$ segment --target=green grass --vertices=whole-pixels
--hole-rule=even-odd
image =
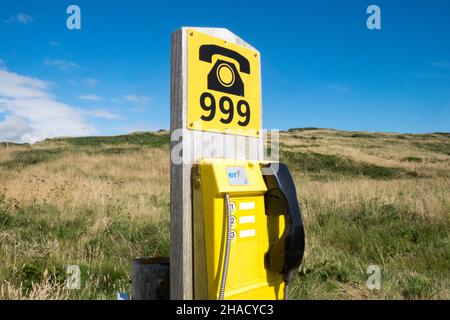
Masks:
[[[16,151],[11,153],[12,160],[7,161],[0,164],[0,166],[7,169],[11,169],[29,166],[35,165],[44,162],[50,161],[58,158],[62,156],[64,152],[63,148],[54,148],[52,149],[32,149],[24,151]]]
[[[295,152],[281,150],[281,160],[287,163],[292,169],[307,173],[313,174],[313,177],[320,178],[331,178],[330,174],[348,176],[364,176],[373,179],[396,179],[404,177],[413,178],[418,177],[417,173],[413,171],[408,171],[402,168],[397,168],[381,166],[362,162],[358,162],[351,159],[335,155],[317,153],[315,152]]]
[[[78,208],[74,218],[68,219],[64,217],[64,213],[50,204],[35,204],[28,206],[20,206],[13,199],[9,199],[0,194],[0,230],[3,234],[14,235],[19,239],[18,256],[15,269],[8,266],[0,265],[0,278],[4,278],[17,287],[21,287],[24,295],[31,291],[33,283],[41,283],[47,271],[50,281],[56,286],[64,286],[67,278],[66,269],[69,264],[79,264],[82,272],[81,277],[84,281],[96,283],[95,290],[85,294],[76,290],[67,291],[72,298],[90,299],[103,296],[113,297],[118,290],[130,291],[129,275],[130,257],[145,256],[169,256],[169,222],[167,218],[156,224],[143,221],[136,223],[130,220],[124,213],[121,204],[111,204],[106,209],[106,216],[115,217],[104,230],[95,234],[81,247],[77,247],[76,242],[87,232],[94,222],[92,213],[97,208]],[[78,251],[79,260],[66,260],[64,256],[56,257],[52,256],[51,248],[45,248],[55,240],[64,252]],[[160,207],[167,217],[168,201],[152,196],[149,201]],[[96,260],[99,252],[109,258],[99,265]],[[0,246],[0,251],[5,250],[9,243],[3,242]],[[33,248],[40,248],[37,252]]]
[[[449,285],[450,255],[450,240],[448,232],[450,228],[450,221],[444,217],[438,221],[427,221],[416,214],[389,204],[384,205],[375,203],[363,203],[355,210],[323,211],[318,213],[316,223],[308,230],[309,236],[320,241],[313,246],[329,254],[327,248],[333,248],[330,258],[313,264],[306,262],[294,281],[290,295],[302,299],[314,298],[317,291],[317,285],[321,286],[320,295],[337,298],[342,297],[341,286],[352,284],[356,287],[363,287],[367,279],[366,268],[370,265],[379,265],[385,278],[381,281],[388,286],[394,286],[398,288],[400,298],[408,299],[419,298],[429,298],[438,295],[440,287]],[[323,252],[316,252],[318,256]]]
[[[131,153],[140,151],[142,147],[138,146],[135,146],[131,147],[112,147],[97,149],[93,149],[91,148],[83,150],[87,154],[92,156],[97,155],[117,155]]]
[[[444,154],[446,155],[450,155],[450,142],[444,141],[442,142],[414,142],[414,145],[422,149]]]
[[[350,136],[350,137],[355,138],[369,139],[373,139],[378,138],[378,136],[374,134],[362,133],[355,133]]]
[[[66,138],[62,140],[66,142],[75,146],[79,146],[98,147],[106,145],[110,145],[110,146],[127,144],[131,145],[135,145],[151,147],[157,148],[166,147],[169,145],[170,140],[168,134],[157,134],[147,132],[143,133],[139,133],[128,135],[110,136],[92,137]],[[58,142],[58,139],[54,140]]]

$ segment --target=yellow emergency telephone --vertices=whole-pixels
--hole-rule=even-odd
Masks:
[[[304,231],[294,183],[286,165],[277,162],[219,159],[204,159],[193,167],[192,178],[193,201],[194,269],[194,299],[285,299],[286,294],[285,290],[293,271],[301,264],[304,251]]]

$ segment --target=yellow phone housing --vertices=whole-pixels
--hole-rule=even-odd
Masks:
[[[231,243],[224,299],[284,299],[285,284],[281,276],[270,271],[265,268],[264,257],[270,246],[280,238],[284,229],[284,216],[269,216],[265,215],[264,194],[267,190],[261,173],[260,162],[256,161],[219,159],[205,159],[193,168],[194,270],[194,299],[218,299],[222,276],[227,234],[227,214],[225,200],[225,194],[229,194],[232,207],[232,231],[233,235]]]

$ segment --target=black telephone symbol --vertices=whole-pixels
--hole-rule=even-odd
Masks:
[[[231,62],[219,59],[218,59],[211,70],[208,75],[208,89],[236,95],[240,96],[244,96],[244,85],[235,64]],[[250,65],[248,60],[240,54],[230,49],[215,45],[202,45],[199,50],[199,60],[212,63],[212,56],[216,54],[228,57],[238,62],[239,66],[239,71],[250,75]]]

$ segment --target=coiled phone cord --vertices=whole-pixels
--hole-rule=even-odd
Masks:
[[[226,216],[226,232],[227,230],[226,239],[226,244],[224,262],[221,282],[219,296],[219,300],[223,300],[224,299],[225,287],[226,284],[228,267],[230,251],[231,239],[231,206],[230,197],[228,193],[226,193],[225,196]]]

